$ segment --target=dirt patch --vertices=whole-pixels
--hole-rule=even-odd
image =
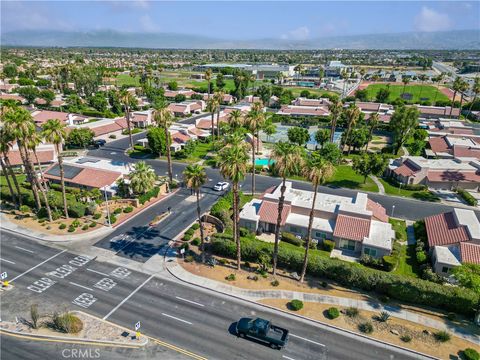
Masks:
[[[296,311],[290,310],[287,305],[289,301],[282,299],[265,299],[258,301],[261,303],[317,320],[359,333],[361,333],[358,329],[359,324],[368,321],[373,325],[374,331],[367,336],[400,346],[438,357],[442,359],[451,359],[450,355],[458,355],[459,352],[469,347],[474,347],[477,345],[454,336],[452,336],[450,341],[443,343],[436,341],[433,335],[437,330],[423,326],[407,321],[391,317],[387,322],[380,322],[373,319],[378,313],[363,310],[359,310],[359,314],[354,319],[342,313],[338,318],[331,320],[324,315],[325,310],[333,306],[327,304],[309,303],[304,303],[303,309]],[[404,342],[399,338],[404,335],[408,335],[412,338],[410,342]],[[397,335],[391,332],[391,331],[399,333]],[[339,308],[339,310],[344,310],[344,308]],[[428,333],[424,333],[425,329]]]

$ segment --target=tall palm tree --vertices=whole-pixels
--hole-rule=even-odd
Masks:
[[[206,110],[211,113],[211,125],[212,141],[213,143],[215,132],[215,127],[214,118],[218,108],[219,108],[219,104],[216,97],[210,97],[207,101],[207,106]]]
[[[173,120],[172,114],[168,108],[166,102],[161,102],[154,105],[156,106],[153,113],[153,118],[158,127],[163,128],[164,130],[166,141],[166,151],[167,157],[168,171],[169,181],[172,182],[173,180],[173,173],[171,157],[171,148],[170,150],[171,138],[169,128]]]
[[[469,85],[466,81],[462,79],[461,85],[460,86],[460,90],[459,90],[461,94],[460,104],[459,115],[463,114],[462,113],[462,110],[464,98],[464,93],[468,90],[469,86]]]
[[[402,77],[403,88],[402,93],[403,96],[405,93],[406,85],[410,82],[410,78],[408,76],[404,75]]]
[[[211,88],[212,72],[211,68],[208,68],[205,72],[204,76],[208,83],[208,101],[210,98]]]
[[[434,96],[433,105],[435,105],[437,97],[437,93],[438,94],[440,90],[439,89],[440,84],[444,78],[445,77],[445,73],[442,72],[442,73],[437,76],[434,81],[436,82],[437,86],[437,91],[436,91]]]
[[[453,98],[452,96],[451,106],[449,114],[449,118],[450,116],[451,118],[453,109],[456,96],[458,92],[461,92],[462,94],[462,101],[463,99],[463,95],[462,90],[465,89],[465,81],[459,76],[457,76],[454,81],[452,87],[452,88],[454,91]]]
[[[60,172],[61,188],[63,201],[64,213],[66,218],[69,218],[68,210],[66,193],[65,186],[65,177],[64,172],[62,150],[63,152],[63,143],[66,137],[66,127],[64,123],[57,119],[49,119],[42,127],[42,133],[44,138],[49,142],[55,145],[56,150],[58,159],[58,163]]]
[[[352,104],[345,110],[345,114],[347,122],[347,131],[345,139],[345,143],[348,144],[350,136],[351,132],[351,131],[356,124],[359,118],[361,113],[359,108],[353,104]],[[350,154],[351,148],[350,144],[348,147],[348,154]]]
[[[312,183],[313,193],[312,205],[310,210],[308,227],[307,230],[307,237],[305,245],[305,250],[302,271],[300,277],[300,282],[303,282],[307,268],[308,260],[308,255],[311,239],[311,235],[317,195],[318,186],[324,184],[333,174],[335,170],[333,165],[315,153],[312,153],[307,160],[303,169],[304,176]]]
[[[150,189],[154,187],[157,176],[154,171],[152,167],[143,161],[138,161],[134,166],[134,170],[129,174],[130,180],[130,185],[133,191],[138,194],[144,194]]]
[[[2,156],[1,162],[3,172],[5,175],[9,189],[12,195],[12,199],[18,208],[22,205],[22,197],[19,185],[16,176],[12,170],[12,166],[10,162],[8,154],[11,148],[12,144],[13,138],[4,127],[0,129],[0,139],[3,139],[0,142],[0,153]],[[10,178],[11,178],[15,186],[16,194],[14,190],[13,192],[13,187],[11,187]]]
[[[122,103],[124,107],[129,139],[130,148],[133,148],[133,141],[131,127],[131,107],[136,101],[135,97],[128,91],[127,90],[123,90],[120,94],[119,96]]]
[[[368,149],[368,145],[372,138],[373,132],[378,125],[379,121],[379,115],[378,113],[375,113],[371,114],[368,120],[369,134],[368,140],[366,145],[365,150],[366,152]]]
[[[229,116],[229,124],[231,129],[235,131],[235,130],[239,128],[243,125],[244,121],[242,112],[238,109],[236,109],[232,111]]]
[[[252,197],[255,193],[255,164],[256,144],[258,149],[259,144],[255,138],[258,134],[260,128],[263,124],[265,118],[263,110],[263,107],[260,102],[255,102],[252,106],[251,110],[248,113],[246,117],[246,123],[248,128],[252,135],[251,145],[252,151]]]
[[[223,91],[218,91],[214,94],[214,98],[216,99],[217,106],[216,111],[217,109],[217,125],[216,123],[217,131],[217,139],[220,139],[220,114],[221,106],[219,106],[223,103],[223,99],[225,94]]]
[[[421,74],[417,77],[420,79],[422,87],[421,85],[419,95],[419,101],[421,101],[421,97],[423,89],[423,86],[427,78],[428,77],[424,74]]]
[[[286,142],[281,141],[276,143],[271,153],[271,157],[275,162],[275,169],[280,177],[282,177],[281,194],[278,203],[278,210],[277,221],[275,229],[275,238],[273,258],[273,274],[275,277],[276,273],[278,249],[281,221],[282,223],[282,214],[284,205],[286,186],[286,179],[288,175],[296,174],[301,167],[303,162],[302,150],[299,146]]]
[[[476,101],[477,97],[480,92],[480,79],[477,75],[477,77],[475,77],[473,87],[472,86],[472,91],[474,95],[473,100],[472,100],[470,105],[468,114],[470,115],[474,104]]]
[[[331,114],[331,125],[330,138],[330,142],[333,142],[336,129],[336,125],[338,120],[338,118],[342,111],[343,107],[343,103],[339,100],[334,100],[328,107]]]
[[[41,209],[41,203],[38,191],[38,180],[31,162],[26,144],[31,134],[35,132],[35,125],[32,117],[29,111],[21,107],[17,107],[3,112],[2,115],[6,131],[17,141],[17,145],[19,149],[19,153],[26,172],[27,178],[31,185],[35,203],[37,210]]]
[[[197,213],[198,221],[200,228],[201,249],[202,253],[202,263],[206,262],[205,261],[204,236],[204,232],[203,225],[201,219],[200,196],[200,190],[203,185],[207,182],[207,176],[204,167],[195,163],[194,165],[188,165],[185,169],[183,173],[184,179],[186,186],[194,191],[196,196]]]
[[[245,176],[248,158],[246,146],[241,142],[235,142],[226,146],[220,150],[218,158],[218,163],[221,174],[232,182],[232,186],[233,198],[232,202],[233,212],[233,235],[237,250],[237,269],[240,270],[241,258],[241,248],[238,222],[239,224],[239,182],[243,180]]]

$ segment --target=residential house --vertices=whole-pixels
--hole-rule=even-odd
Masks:
[[[366,193],[358,193],[353,197],[348,197],[318,193],[314,209],[314,216],[311,237],[320,243],[326,239],[335,241],[335,247],[357,255],[365,254],[375,257],[379,257],[390,254],[395,235],[385,210],[381,205],[370,200]],[[252,231],[275,232],[276,228],[279,201],[281,186],[269,190],[259,199],[253,199],[243,207],[240,213],[240,226]],[[290,232],[302,238],[306,237],[314,192],[294,189],[291,182],[286,182],[285,201],[281,217],[281,231]]]
[[[69,129],[80,128],[87,128],[91,129],[94,133],[94,137],[98,139],[100,138],[107,139],[111,135],[117,136],[121,134],[123,130],[127,129],[127,123],[125,118],[108,119],[104,119],[92,122],[91,122],[76,126],[69,126]]]
[[[179,90],[174,90],[176,91],[170,90],[165,90],[164,95],[166,98],[173,99],[178,95],[183,95],[187,98],[189,98],[196,93],[192,90],[188,89],[181,89]]]
[[[235,100],[233,96],[230,94],[224,94],[222,100],[222,104],[229,105],[231,105],[234,101]],[[206,94],[200,94],[203,96],[203,100],[206,101],[208,100],[208,93],[204,93]],[[210,94],[210,96],[213,96],[213,94]]]
[[[453,108],[453,109],[449,106],[440,107],[436,106],[414,105],[418,110],[420,114],[418,117],[428,119],[436,119],[450,117],[450,111],[452,111],[451,116],[458,118],[460,114],[460,108]]]
[[[174,115],[175,116],[187,116],[195,113],[198,114],[205,110],[206,105],[204,101],[202,100],[196,100],[194,101],[187,101],[179,103],[173,103],[169,104],[168,108]]]
[[[287,105],[283,105],[277,113],[277,114],[282,115],[288,115],[294,117],[316,116],[323,117],[329,117],[330,113],[328,106],[305,106]]]
[[[365,116],[363,119],[368,120],[373,113],[379,113],[379,121],[386,123],[389,122],[394,112],[394,107],[389,104],[378,103],[372,102],[360,102],[356,101],[355,104]],[[347,107],[351,104],[348,103],[343,106]]]
[[[293,100],[291,104],[295,106],[300,106],[317,107],[324,106],[328,107],[331,103],[332,102],[328,99],[324,98],[316,99],[310,99],[303,97],[299,97],[294,100]]]
[[[90,117],[78,114],[69,113],[57,111],[43,110],[34,110],[31,114],[34,121],[37,127],[40,127],[50,119],[57,119],[63,122],[67,125],[79,125],[87,123]]]
[[[131,113],[131,122],[135,128],[137,128],[144,129],[153,124],[153,111],[154,110],[150,109],[149,110],[139,111],[135,111]]]
[[[31,161],[35,163],[35,166],[37,166],[39,162],[41,166],[48,165],[54,163],[57,159],[57,155],[55,147],[53,144],[46,143],[42,143],[37,146],[35,151],[36,157],[33,151],[29,151],[29,156]],[[7,154],[10,164],[15,167],[23,167],[23,163],[18,146],[16,142],[11,148]],[[0,158],[4,159],[3,158],[3,154],[0,154]]]
[[[426,149],[426,153],[427,157],[444,158],[470,158],[480,160],[480,143],[468,137],[440,136],[442,137],[430,137],[428,141],[430,149]]]
[[[427,235],[429,250],[431,255],[433,268],[436,273],[444,276],[448,276],[453,268],[464,263],[469,263],[480,264],[480,223],[474,211],[465,209],[456,208],[449,212],[435,215],[425,218],[425,224]]]

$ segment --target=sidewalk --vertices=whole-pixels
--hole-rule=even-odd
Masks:
[[[480,338],[464,329],[456,326],[446,324],[428,317],[394,306],[354,299],[325,295],[282,290],[251,290],[239,288],[225,284],[206,278],[198,276],[187,271],[174,260],[171,257],[175,255],[171,252],[167,255],[165,263],[168,271],[175,277],[180,280],[190,284],[206,288],[228,295],[251,301],[255,301],[266,298],[281,299],[297,299],[307,302],[314,302],[334,305],[344,307],[356,307],[363,310],[378,312],[383,311],[389,312],[391,316],[440,330],[447,330],[457,336],[466,340],[480,345]]]
[[[378,187],[379,191],[378,193],[381,195],[385,195],[385,189],[383,185],[375,175],[369,175],[369,176],[374,182]]]

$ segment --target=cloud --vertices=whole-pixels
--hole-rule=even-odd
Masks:
[[[282,34],[281,37],[282,39],[297,40],[305,40],[309,37],[310,33],[310,32],[309,28],[305,26],[302,26],[293,30],[292,30],[285,34]]]
[[[415,18],[414,26],[417,31],[428,32],[441,31],[450,29],[452,26],[452,22],[447,14],[440,13],[430,8],[423,6],[419,14]]]
[[[159,31],[159,27],[158,26],[152,19],[149,15],[144,15],[140,17],[139,21],[141,26],[144,31],[149,32],[155,32]]]

